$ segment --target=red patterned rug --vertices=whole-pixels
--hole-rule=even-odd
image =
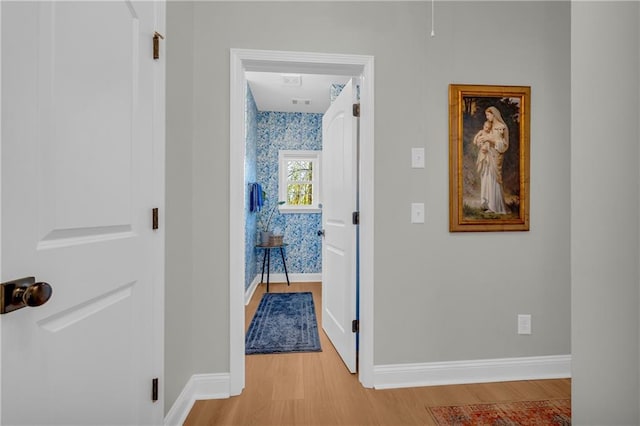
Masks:
[[[570,399],[550,400],[516,402],[451,406],[427,407],[437,425],[474,426],[482,425],[509,426],[523,425],[532,426],[567,426],[571,425],[571,402]]]

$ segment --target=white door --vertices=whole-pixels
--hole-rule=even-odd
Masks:
[[[27,307],[1,316],[2,425],[134,425],[161,424],[164,415],[161,401],[152,402],[152,378],[162,378],[162,343],[163,232],[151,230],[151,208],[162,206],[164,122],[156,122],[163,114],[163,60],[153,61],[151,45],[156,24],[163,25],[164,3],[119,1],[87,2],[44,1],[40,2],[2,2],[2,200],[1,278],[3,282],[27,276],[48,282],[54,291],[50,300],[40,307]]]
[[[353,84],[350,80],[323,116],[323,126],[322,221],[324,233],[322,253],[322,325],[327,335],[342,358],[350,372],[356,373],[356,334],[352,330],[352,321],[356,319],[356,254],[357,226],[352,223],[352,213],[357,211],[357,122],[352,109],[354,94]]]

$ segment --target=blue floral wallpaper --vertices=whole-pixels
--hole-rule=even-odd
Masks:
[[[259,239],[260,224],[265,221],[272,207],[278,200],[278,150],[322,150],[322,114],[267,112],[258,112],[251,90],[247,88],[246,110],[245,185],[245,290],[249,288],[256,275],[261,273],[264,251],[254,248]],[[289,213],[283,214],[275,211],[271,226],[273,232],[284,234],[284,242],[288,244],[285,253],[288,273],[321,273],[321,237],[317,236],[317,231],[321,229],[321,213]],[[265,204],[261,212],[249,212],[249,183],[259,182],[266,193]],[[271,273],[285,273],[279,252],[274,250],[271,254]]]
[[[332,84],[330,90],[330,101],[332,104],[339,95],[345,86],[344,84]]]
[[[258,220],[268,215],[271,206],[278,202],[278,150],[322,150],[322,114],[270,112],[257,112],[257,127],[258,139],[256,176],[266,193],[265,209],[258,214]],[[291,213],[281,214],[277,210],[271,224],[273,231],[284,235],[284,242],[289,244],[285,251],[288,273],[321,273],[321,239],[316,232],[321,229],[321,213]],[[274,252],[271,257],[271,273],[285,273],[281,258]],[[263,253],[261,249],[255,249],[259,251],[257,261],[257,271],[261,272]]]
[[[245,229],[245,290],[249,287],[254,278],[259,271],[257,268],[257,263],[256,252],[254,248],[256,244],[257,214],[249,211],[249,203],[250,183],[256,182],[257,134],[257,118],[258,112],[254,98],[248,86],[247,87],[247,95],[245,111],[245,197],[245,216],[246,220]]]

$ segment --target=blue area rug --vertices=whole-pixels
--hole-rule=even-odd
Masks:
[[[245,342],[245,348],[246,354],[265,354],[295,352],[317,352],[322,350],[320,344],[312,294],[308,291],[298,293],[265,293],[262,298],[248,330]]]

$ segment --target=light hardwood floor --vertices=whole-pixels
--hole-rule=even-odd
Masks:
[[[278,283],[270,285],[270,292],[311,291],[313,295],[323,352],[314,353],[259,355],[246,356],[246,387],[241,395],[227,399],[200,401],[196,402],[185,422],[185,426],[214,425],[389,425],[435,425],[426,407],[432,406],[570,398],[571,379],[526,381],[464,385],[439,386],[385,390],[366,389],[361,386],[356,375],[349,373],[321,328],[321,285],[317,283],[292,283],[291,287]],[[261,284],[245,311],[245,322],[248,327],[265,288]]]

